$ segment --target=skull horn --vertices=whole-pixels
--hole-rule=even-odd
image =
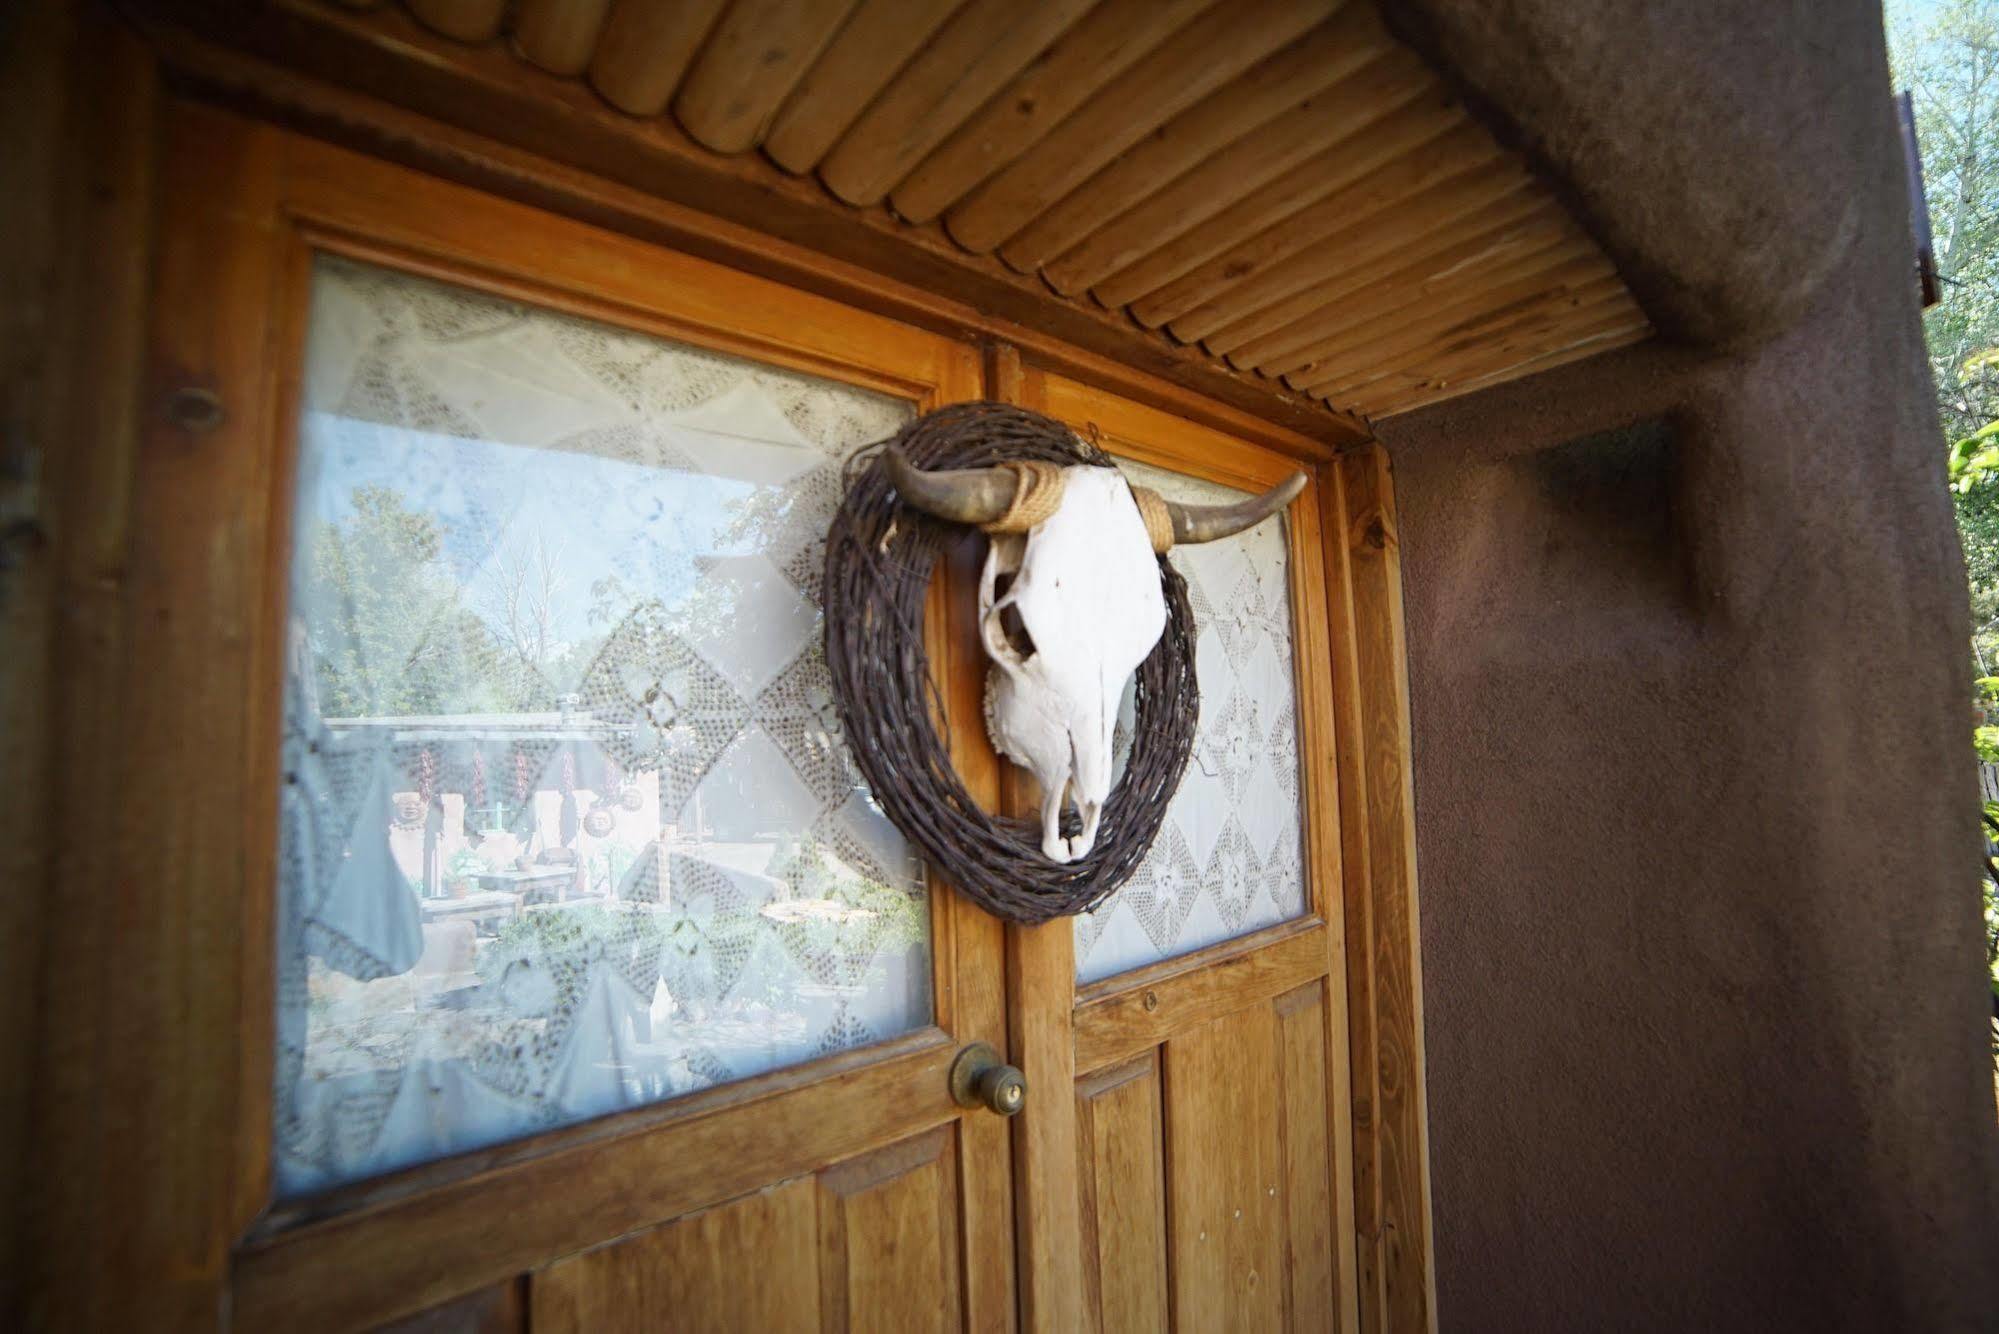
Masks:
[[[903,499],[926,513],[951,522],[981,526],[994,523],[1007,513],[1019,485],[1018,478],[999,468],[924,471],[911,463],[897,446],[889,446],[884,459],[890,481]]]
[[[1262,494],[1230,505],[1198,506],[1167,502],[1175,544],[1196,544],[1210,542],[1242,532],[1287,507],[1302,490],[1308,480],[1303,472],[1296,472],[1283,482]]]

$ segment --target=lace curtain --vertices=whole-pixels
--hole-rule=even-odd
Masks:
[[[869,798],[842,745],[819,643],[821,536],[838,500],[841,461],[907,420],[909,403],[398,274],[327,258],[316,267],[300,430],[281,795],[275,1165],[281,1192],[312,1190],[880,1040],[929,1021],[929,923],[920,866]]]
[[[1169,558],[1185,578],[1199,631],[1196,647],[1201,707],[1192,757],[1154,845],[1133,878],[1095,910],[1074,919],[1077,976],[1087,983],[1304,915],[1308,905],[1301,840],[1302,814],[1298,774],[1297,704],[1285,529],[1280,518],[1218,542],[1174,548]],[[1126,461],[1120,465],[1134,485],[1150,486],[1168,499],[1201,504],[1234,503],[1243,493],[1180,474]]]

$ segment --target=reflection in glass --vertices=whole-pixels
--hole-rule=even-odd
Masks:
[[[1301,839],[1303,827],[1298,775],[1299,738],[1285,522],[1279,518],[1222,541],[1174,548],[1169,558],[1185,578],[1198,631],[1196,660],[1202,700],[1192,756],[1153,846],[1134,877],[1095,910],[1075,918],[1075,955],[1079,981],[1094,981],[1304,915],[1308,907]],[[1172,500],[1202,504],[1233,503],[1245,493],[1152,467],[1121,460],[1127,478]],[[1119,747],[1126,751],[1133,698],[1128,688],[1119,726]]]
[[[280,1192],[295,1194],[708,1086],[905,1032],[930,1018],[927,903],[919,863],[869,798],[845,751],[821,653],[818,592],[823,532],[839,499],[841,461],[908,419],[907,402],[330,258],[315,271],[300,434],[283,756],[275,1167]]]

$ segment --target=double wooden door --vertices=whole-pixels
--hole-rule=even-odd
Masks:
[[[1318,475],[1280,523],[1176,555],[1200,621],[1201,726],[1187,780],[1142,873],[1097,914],[1029,930],[1004,926],[925,873],[846,758],[818,649],[817,558],[847,458],[918,411],[965,398],[1006,397],[1076,424],[1167,495],[1205,501],[1271,485],[1299,465],[1284,453],[994,351],[229,116],[190,108],[168,122],[151,376],[158,403],[138,460],[133,558],[143,569],[135,763],[174,855],[146,860],[148,908],[181,930],[128,944],[130,1035],[156,1040],[136,1078],[185,1158],[185,1197],[157,1207],[206,1254],[226,1250],[224,1291],[161,1307],[251,1329],[430,1327],[566,1329],[1319,1329],[1355,1323],[1356,1285],[1332,673],[1321,508],[1334,475]],[[958,770],[983,802],[1031,801],[986,744],[973,596],[981,540],[970,536],[934,584],[927,634]],[[984,1041],[1025,1072],[1026,1108],[1011,1120],[951,1100],[952,1060]]]

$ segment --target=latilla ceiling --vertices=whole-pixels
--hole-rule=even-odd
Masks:
[[[720,155],[757,154],[859,210],[881,204],[913,226],[938,222],[955,246],[1041,278],[1059,296],[1126,312],[1133,322],[1344,411],[1374,419],[1643,339],[1650,327],[1609,261],[1517,157],[1501,148],[1415,55],[1386,32],[1370,0],[516,0],[405,0],[417,20],[460,43],[500,45],[544,71],[585,82],[606,102],[635,118],[672,117],[691,139]]]

